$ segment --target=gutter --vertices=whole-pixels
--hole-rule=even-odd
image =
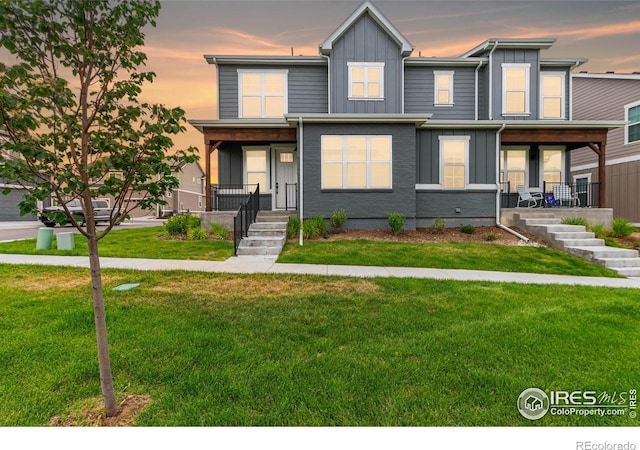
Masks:
[[[573,82],[572,82],[574,74],[573,75],[573,70],[577,68],[581,63],[580,61],[576,61],[575,65],[573,67],[569,72],[569,87],[568,85],[569,93],[569,110],[568,117],[570,121],[573,120],[573,91],[572,86]]]
[[[496,226],[508,232],[522,240],[528,243],[529,239],[521,234],[504,225],[500,221],[500,198],[501,194],[500,185],[500,169],[499,165],[500,161],[500,137],[501,133],[506,127],[506,123],[503,123],[499,130],[496,133],[496,161],[495,165],[496,169],[496,184],[497,188],[496,193]]]
[[[298,144],[299,151],[298,153],[300,172],[299,184],[300,182],[299,195],[299,212],[300,220],[299,243],[300,247],[304,245],[303,238],[304,208],[304,204],[303,200],[304,196],[303,190],[304,174],[303,154],[304,148],[304,141],[303,118],[300,116],[298,121],[299,125],[299,146]]]

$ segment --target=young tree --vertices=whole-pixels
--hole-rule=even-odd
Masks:
[[[142,103],[137,99],[145,82],[151,82],[156,74],[140,70],[145,64],[143,27],[153,25],[161,7],[157,0],[0,0],[0,45],[16,57],[15,64],[0,63],[0,126],[4,128],[8,140],[0,144],[0,177],[29,187],[20,208],[22,213],[37,212],[37,202],[53,196],[61,205],[72,199],[79,199],[84,209],[86,227],[81,225],[68,210],[51,218],[57,222],[70,221],[88,240],[91,280],[102,392],[108,416],[117,414],[109,357],[98,243],[115,225],[127,217],[134,204],[127,201],[133,196],[143,197],[138,206],[147,209],[164,203],[160,197],[178,186],[179,181],[172,173],[172,166],[179,160],[194,161],[196,148],[191,148],[168,155],[173,145],[169,135],[184,132],[184,111],[178,108],[168,109],[162,105]],[[108,196],[114,197],[113,211],[107,228],[100,230],[95,227],[92,198]]]

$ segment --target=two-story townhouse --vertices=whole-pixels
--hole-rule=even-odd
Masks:
[[[20,216],[20,212],[19,203],[23,200],[27,188],[21,185],[9,182],[6,179],[0,178],[0,221],[35,221],[37,218],[33,215]],[[0,156],[0,165],[3,159],[15,158],[17,156],[8,152],[1,151]],[[0,144],[8,141],[8,136],[4,129],[0,128]],[[6,191],[5,195],[2,194]]]
[[[601,119],[610,120],[621,120],[625,122],[624,127],[611,130],[608,135],[606,166],[606,178],[608,186],[606,202],[613,210],[614,216],[623,218],[636,223],[640,222],[640,73],[627,74],[613,73],[578,73],[573,75],[574,115],[576,119],[585,120]],[[589,149],[582,149],[571,153],[571,172],[574,183],[581,189],[589,183],[599,181],[597,170],[598,165],[597,160]]]
[[[569,180],[570,151],[587,146],[597,153],[603,171],[607,129],[622,125],[619,121],[572,121],[571,71],[586,60],[541,58],[541,52],[554,44],[554,39],[489,39],[457,58],[412,57],[413,46],[371,2],[364,2],[319,45],[319,56],[204,56],[208,63],[215,65],[218,80],[219,116],[217,120],[193,120],[189,122],[203,133],[207,149],[205,167],[207,184],[211,178],[211,156],[217,158],[220,188],[260,183],[261,209],[288,208],[291,197],[303,218],[319,215],[330,216],[335,208],[346,208],[351,228],[384,228],[388,212],[397,211],[407,217],[406,228],[429,226],[438,217],[457,227],[461,223],[493,224],[500,221],[500,208],[516,204],[506,191],[522,184],[538,191]],[[207,210],[212,209],[212,199],[207,195]],[[604,194],[605,182],[601,182],[598,189]]]

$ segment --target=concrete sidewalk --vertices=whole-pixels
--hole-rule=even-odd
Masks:
[[[331,276],[414,278],[445,280],[505,282],[532,284],[550,284],[592,286],[619,288],[633,288],[640,289],[640,278],[611,278],[532,274],[503,272],[445,269],[363,266],[352,266],[301,264],[288,264],[276,263],[274,257],[248,256],[240,256],[221,261],[168,260],[101,257],[101,268],[116,268],[140,270],[178,270],[223,273],[258,273],[303,274]],[[88,257],[80,256],[59,256],[0,254],[0,264],[31,264],[56,266],[89,267]]]

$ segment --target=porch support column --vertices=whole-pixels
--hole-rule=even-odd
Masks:
[[[606,205],[606,141],[603,141],[597,144],[593,143],[588,144],[591,149],[598,155],[598,171],[599,191],[600,207],[605,209]]]
[[[205,183],[205,211],[212,211],[211,184],[211,155],[224,141],[217,141],[214,145],[212,140],[208,143],[208,147],[205,153],[205,172],[206,176]]]

